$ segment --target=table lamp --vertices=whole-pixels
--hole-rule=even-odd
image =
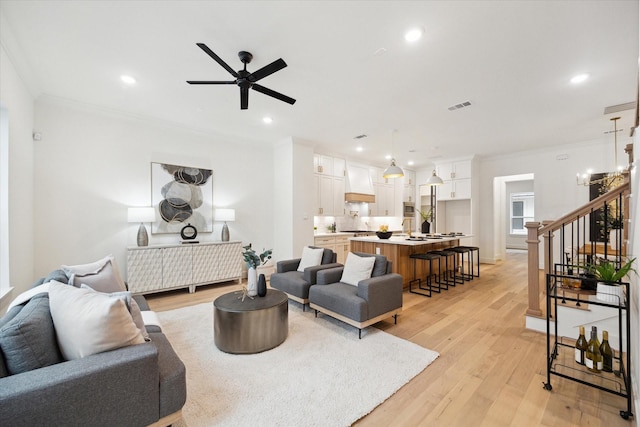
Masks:
[[[229,230],[227,225],[227,221],[235,221],[235,209],[223,208],[218,208],[215,212],[215,221],[225,221],[222,229],[221,240],[225,242],[230,240]]]
[[[128,223],[140,223],[137,236],[137,244],[139,247],[144,246],[148,246],[148,234],[144,222],[155,222],[156,216],[156,212],[154,207],[129,207],[128,210]]]

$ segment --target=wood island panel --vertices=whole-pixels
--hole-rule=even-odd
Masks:
[[[414,277],[414,260],[410,258],[410,255],[416,253],[424,253],[434,250],[441,250],[459,245],[459,239],[452,239],[444,241],[426,241],[419,244],[406,245],[395,243],[388,243],[383,240],[373,241],[360,241],[351,239],[350,242],[350,248],[351,252],[359,252],[372,254],[376,254],[376,248],[380,249],[379,254],[392,261],[392,272],[400,274],[403,278],[403,287],[408,289],[410,281],[416,278],[425,278],[429,270],[428,262],[418,260],[416,264],[416,271]],[[441,266],[441,271],[444,271],[444,261]],[[450,259],[449,263],[456,262],[454,259]]]

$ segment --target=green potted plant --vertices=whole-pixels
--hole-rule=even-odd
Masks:
[[[622,287],[618,285],[621,280],[632,272],[637,273],[633,267],[636,258],[627,261],[618,269],[616,269],[616,264],[610,260],[604,259],[591,266],[597,280],[597,298],[603,301],[617,303],[623,300],[624,296]]]
[[[243,246],[243,259],[247,267],[247,295],[251,297],[257,295],[257,275],[256,268],[261,265],[265,264],[271,257],[273,249],[265,250],[259,255],[254,251],[251,242],[248,246]]]
[[[426,211],[418,210],[419,213],[423,221],[421,225],[421,232],[424,234],[429,234],[430,230],[430,223],[432,220],[432,209],[430,206]]]

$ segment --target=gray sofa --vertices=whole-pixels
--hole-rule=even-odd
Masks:
[[[304,312],[305,306],[309,301],[309,289],[317,282],[317,275],[319,271],[329,268],[339,267],[343,265],[336,262],[336,254],[330,249],[325,248],[322,256],[321,265],[305,268],[303,272],[296,271],[302,258],[280,261],[276,264],[277,270],[270,278],[270,286],[281,291],[286,293],[290,299],[302,303]],[[311,248],[318,249],[312,246]]]
[[[67,361],[63,360],[56,341],[55,331],[49,310],[49,294],[43,293],[31,298],[28,302],[11,308],[0,320],[0,331],[18,327],[31,338],[29,342],[17,342],[32,353],[40,367],[29,370],[29,357],[22,357],[10,348],[16,344],[14,335],[12,346],[0,343],[0,422],[7,426],[126,426],[169,425],[181,418],[181,410],[186,400],[186,386],[185,367],[158,326],[146,326],[150,341]],[[141,310],[149,310],[146,300],[141,296],[134,297]],[[59,281],[67,280],[63,271],[56,271],[50,276]],[[9,367],[24,371],[12,375]]]
[[[362,329],[392,315],[397,323],[397,315],[402,309],[402,296],[403,288],[401,275],[392,272],[392,264],[385,256],[361,253],[354,254],[364,257],[375,257],[371,278],[359,281],[357,286],[340,282],[344,267],[331,268],[318,272],[316,285],[312,286],[309,291],[309,306],[315,310],[316,317],[319,311],[353,326],[358,328],[360,338]]]

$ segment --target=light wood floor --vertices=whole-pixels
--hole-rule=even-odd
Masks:
[[[482,265],[481,277],[429,298],[405,292],[403,310],[395,326],[392,319],[378,323],[375,327],[440,353],[440,357],[430,366],[368,415],[355,424],[359,426],[546,426],[578,426],[627,427],[636,425],[636,421],[625,421],[619,415],[620,409],[626,408],[626,399],[557,377],[551,377],[552,391],[543,390],[543,383],[546,379],[546,335],[526,330],[523,325],[527,299],[526,278],[526,253],[509,253],[507,259],[495,265]],[[188,294],[185,290],[147,296],[151,309],[161,311],[212,301],[219,295],[237,289],[239,284],[199,287],[195,294]]]

